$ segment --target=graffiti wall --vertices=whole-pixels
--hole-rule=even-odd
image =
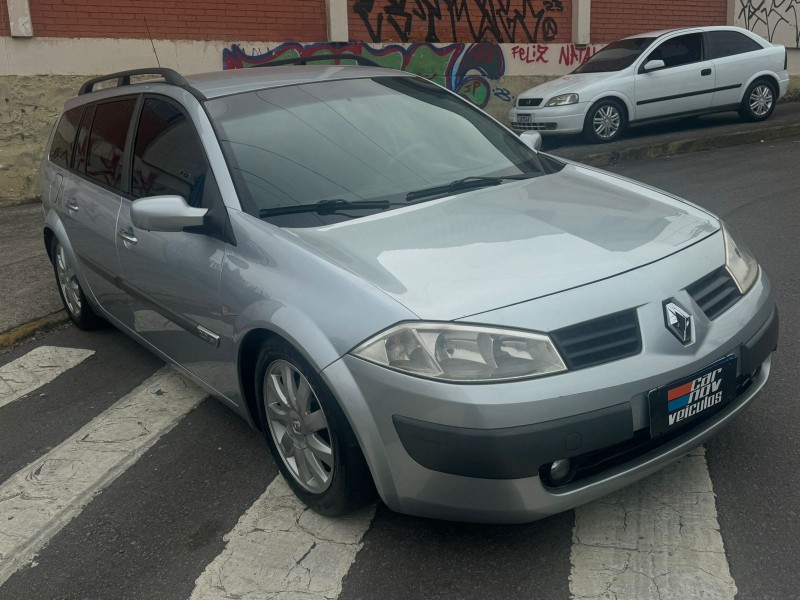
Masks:
[[[271,51],[256,56],[248,55],[237,45],[223,51],[223,69],[250,67],[288,58],[309,57],[318,54],[330,55],[353,54],[368,58],[381,66],[415,73],[446,87],[482,107],[486,106],[493,92],[493,86],[505,73],[504,55],[499,46],[490,44],[469,44],[457,43],[438,46],[430,44],[413,44],[406,47],[395,45],[377,48],[361,43],[329,43],[303,44],[288,42]],[[340,61],[331,61],[328,63],[354,64],[345,59]]]
[[[781,44],[790,48],[800,48],[800,0],[736,0],[736,25],[746,28],[776,44]]]
[[[509,42],[528,43],[559,41],[559,29],[564,30],[568,40],[570,25],[570,1],[554,0],[351,0],[350,7],[351,12],[350,19],[351,39],[374,42],[437,42],[505,43]]]
[[[444,86],[484,109],[491,104],[496,107],[495,113],[500,114],[502,105],[511,103],[516,95],[538,82],[568,72],[589,58],[599,47],[593,46],[577,47],[572,44],[505,44],[471,43],[434,44],[430,43],[410,44],[375,45],[363,43],[308,43],[285,42],[271,49],[251,48],[249,52],[239,45],[223,49],[222,60],[224,69],[248,68],[281,60],[319,55],[356,55],[366,57],[381,66],[410,72],[424,77]],[[352,60],[344,58],[321,61],[315,64],[353,64]]]

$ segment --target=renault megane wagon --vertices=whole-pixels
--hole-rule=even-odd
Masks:
[[[504,523],[529,521],[574,507],[641,479],[691,451],[738,416],[767,382],[777,341],[778,319],[769,279],[749,251],[719,218],[688,202],[629,180],[540,153],[536,134],[519,137],[467,101],[421,77],[384,68],[330,65],[282,66],[189,76],[165,68],[118,73],[87,82],[66,105],[50,139],[41,168],[45,243],[68,316],[81,329],[109,321],[200,385],[262,432],[276,463],[298,497],[321,514],[340,515],[378,495],[395,511],[440,518]],[[135,81],[143,73],[157,73],[163,80]]]

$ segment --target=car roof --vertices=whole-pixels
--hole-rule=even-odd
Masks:
[[[722,31],[737,31],[742,32],[746,31],[741,28],[733,26],[696,26],[692,27],[688,27],[668,29],[639,33],[622,39],[649,38],[657,38],[672,33],[695,32]]]
[[[331,65],[310,65],[308,66],[279,66],[263,68],[254,68],[234,69],[190,75],[184,77],[192,87],[209,99],[227,95],[270,88],[326,81],[389,76],[414,76],[406,72],[378,67]]]

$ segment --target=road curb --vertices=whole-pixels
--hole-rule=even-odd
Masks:
[[[62,309],[46,316],[16,327],[0,334],[0,349],[6,349],[35,334],[44,331],[54,328],[68,321],[68,317],[66,311]]]
[[[706,136],[677,141],[646,144],[623,149],[595,153],[580,157],[565,157],[591,166],[602,167],[625,162],[661,158],[674,155],[689,153],[778,139],[800,135],[800,122],[794,123],[743,131],[734,132],[712,136]],[[557,149],[553,154],[557,155]]]

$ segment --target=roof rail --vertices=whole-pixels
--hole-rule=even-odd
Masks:
[[[322,55],[318,54],[311,56],[280,60],[264,63],[250,65],[250,67],[268,67],[288,65],[305,65],[307,62],[329,60],[354,60],[358,65],[377,67],[382,66],[364,56],[348,53],[344,54],[334,54]]]
[[[131,77],[142,75],[160,75],[169,84],[183,87],[193,91],[184,77],[172,69],[156,67],[157,68],[147,68],[124,71],[92,79],[84,83],[79,90],[78,95],[83,95],[92,92],[95,85],[107,81],[117,79],[117,87],[119,87],[131,85]]]

